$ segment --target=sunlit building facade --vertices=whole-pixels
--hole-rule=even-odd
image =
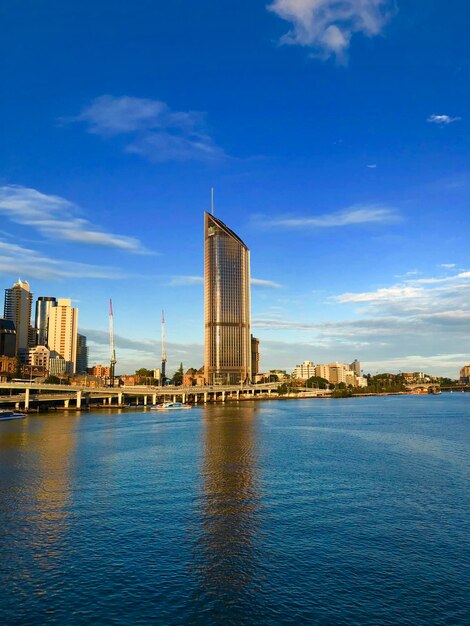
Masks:
[[[205,241],[205,345],[204,374],[207,384],[238,384],[251,380],[250,288],[250,252],[242,240],[222,222],[209,213],[205,213],[204,235]]]

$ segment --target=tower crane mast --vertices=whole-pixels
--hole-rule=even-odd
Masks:
[[[165,331],[164,329],[165,325],[164,310],[162,310],[161,333],[162,354],[161,367],[161,383],[164,387],[166,379],[166,363],[165,340]]]
[[[113,310],[112,299],[110,299],[109,304],[109,325],[110,347],[110,386],[114,387],[115,374],[116,356],[114,344],[114,327]]]

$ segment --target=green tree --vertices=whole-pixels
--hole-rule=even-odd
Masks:
[[[181,385],[183,381],[184,371],[183,364],[181,361],[179,369],[175,372],[172,381],[174,385]]]
[[[306,381],[306,387],[312,387],[320,389],[327,389],[328,387],[328,380],[318,376],[313,376]]]
[[[137,370],[136,370],[135,374],[138,376],[145,378],[153,378],[153,371],[145,368],[141,368]]]

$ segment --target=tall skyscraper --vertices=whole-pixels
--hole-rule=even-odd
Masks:
[[[31,316],[32,302],[33,296],[30,290],[29,283],[20,280],[10,288],[5,289],[4,318],[14,322],[16,330],[16,354],[26,361],[27,358],[29,345],[30,345]]]
[[[37,299],[36,305],[35,322],[35,327],[37,335],[37,345],[47,346],[47,334],[49,313],[51,308],[57,306],[57,301],[55,297],[48,297],[42,296]]]
[[[242,240],[220,220],[206,212],[204,220],[205,255],[205,345],[204,374],[207,384],[237,384],[251,380],[250,292],[250,252]]]
[[[88,356],[87,337],[81,334],[77,334],[77,346],[76,369],[76,373],[82,374],[86,373],[88,366]]]
[[[58,298],[57,306],[50,308],[48,326],[48,346],[51,352],[51,372],[52,370],[52,360],[60,358],[65,360],[65,373],[73,375],[76,371],[77,345],[78,325],[78,309],[71,306],[71,300]]]

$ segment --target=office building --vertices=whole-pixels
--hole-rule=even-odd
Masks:
[[[4,319],[0,319],[0,356],[15,357],[16,353],[16,331],[14,322],[10,320]]]
[[[51,308],[57,306],[57,301],[55,297],[40,296],[36,302],[35,322],[36,336],[36,345],[47,346],[47,337],[49,313]]]
[[[70,374],[74,374],[76,370],[78,323],[78,309],[71,306],[71,299],[59,299],[56,307],[50,307],[48,325],[48,346],[51,351],[51,374],[53,369],[52,360],[58,358],[62,358],[65,362],[65,373]],[[57,363],[57,368],[62,370],[62,364]]]
[[[356,358],[349,366],[350,369],[354,372],[357,377],[360,377],[361,375],[361,367],[360,363]]]
[[[88,353],[87,340],[86,336],[81,334],[77,334],[77,344],[76,367],[76,373],[81,374],[86,373],[88,366]]]
[[[322,378],[328,381],[329,381],[330,377],[330,375],[329,366],[324,364],[317,364],[315,367],[315,376],[318,377]]]
[[[11,321],[15,324],[16,334],[16,347],[15,345],[16,354],[23,360],[27,360],[28,350],[30,346],[31,332],[31,314],[33,294],[31,293],[29,284],[28,282],[19,280],[12,288],[5,289],[4,318]]]
[[[251,381],[250,291],[250,252],[242,240],[221,221],[208,213],[205,213],[204,223],[205,257],[204,293],[205,297],[205,340],[204,375],[207,384],[238,384]]]
[[[45,370],[45,371],[49,371],[50,367],[50,353],[49,349],[45,346],[40,345],[29,349],[29,353],[28,364],[31,366],[41,368]]]
[[[464,384],[470,384],[470,364],[467,365],[461,368],[460,373],[460,382]]]
[[[305,361],[298,365],[293,369],[292,376],[301,380],[307,380],[315,375],[315,367],[316,367],[314,363],[310,361]]]
[[[259,339],[251,335],[251,374],[252,380],[259,372],[260,357],[259,350]]]

